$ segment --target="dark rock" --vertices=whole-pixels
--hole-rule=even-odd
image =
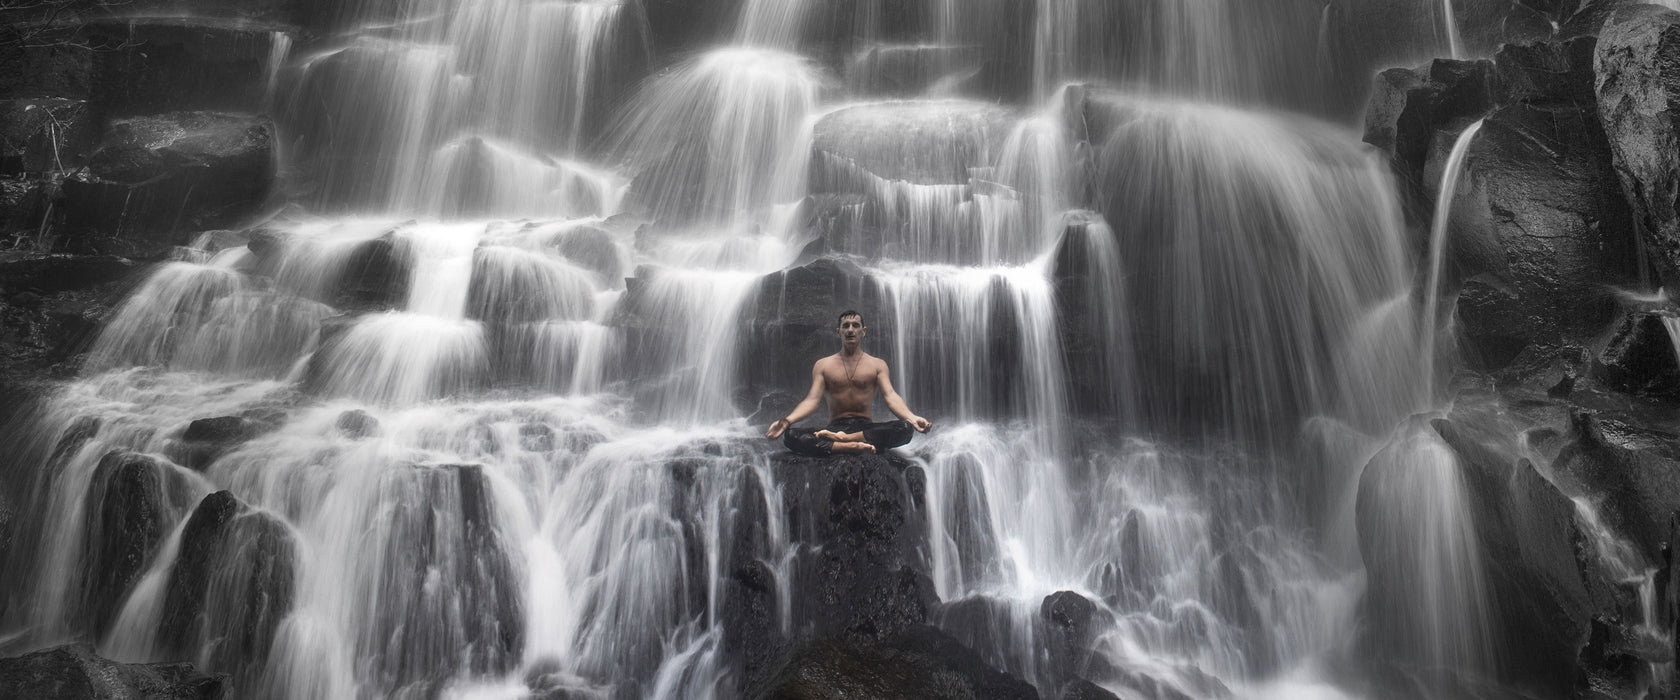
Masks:
[[[1595,337],[1613,318],[1617,307],[1610,288],[1635,286],[1639,279],[1637,242],[1632,235],[1626,203],[1614,188],[1607,145],[1590,105],[1520,103],[1501,108],[1487,119],[1469,147],[1465,173],[1453,206],[1450,257],[1461,278],[1478,280],[1483,287],[1469,296],[1461,320],[1472,358],[1495,359],[1525,353],[1544,356]],[[1472,365],[1484,370],[1500,370],[1502,365]]]
[[[145,698],[149,700],[220,700],[231,697],[231,688],[226,675],[202,675],[188,663],[121,664],[97,656],[88,645],[79,644],[59,647],[0,660],[0,696],[23,699],[126,700],[130,698]]]
[[[208,17],[147,17],[103,20],[88,24],[81,31],[94,50],[94,71],[90,97],[98,112],[106,116],[123,116],[174,110],[210,110],[255,111],[264,109],[274,42],[290,40],[281,36],[288,27],[262,24],[242,19],[219,19]]]
[[[1041,679],[1049,677],[1042,659],[1043,649],[1023,649],[1022,639],[1042,639],[1042,625],[1036,623],[1032,616],[1023,616],[1016,601],[979,593],[975,593],[955,600],[943,602],[938,606],[930,623],[977,653],[988,665],[1012,674],[1021,674],[1029,668]]]
[[[818,360],[838,351],[838,313],[852,308],[860,312],[871,329],[865,342],[872,348],[891,348],[891,337],[879,331],[886,325],[880,292],[857,265],[844,260],[823,259],[769,275],[762,280],[742,341],[739,374],[748,384],[766,391],[777,390],[801,391],[810,385],[811,367]],[[792,404],[773,410],[792,411]]]
[[[1680,450],[1675,449],[1680,436],[1598,417],[1583,411],[1574,411],[1570,417],[1571,426],[1565,443],[1553,461],[1555,471],[1562,477],[1574,480],[1582,492],[1599,502],[1599,515],[1611,529],[1635,544],[1649,562],[1661,561],[1661,545],[1666,539],[1669,514],[1680,508]]]
[[[103,635],[115,621],[123,600],[144,571],[167,533],[179,517],[175,509],[184,490],[174,477],[171,466],[159,459],[141,454],[117,450],[106,454],[96,468],[87,498],[88,508],[84,523],[84,576],[81,591],[84,624],[98,635]]]
[[[979,73],[984,53],[976,46],[951,46],[916,44],[880,45],[865,47],[847,62],[846,75],[848,87],[856,94],[908,97],[923,95],[938,82],[965,76],[971,79]]]
[[[347,261],[333,300],[335,306],[348,310],[384,310],[402,307],[408,294],[410,273],[407,261],[397,248],[393,236],[385,235],[357,245]],[[249,245],[253,251],[270,244],[268,240],[259,241],[254,237]]]
[[[107,131],[88,171],[64,182],[67,229],[83,235],[94,232],[122,237],[137,237],[181,244],[189,243],[192,231],[228,227],[255,212],[267,195],[274,177],[273,124],[266,117],[208,112],[181,112],[116,120]]]
[[[213,418],[198,419],[191,422],[181,436],[178,451],[180,464],[194,470],[202,471],[221,456],[262,431],[263,427],[258,422],[239,416],[225,416]]]
[[[1061,688],[1060,695],[1061,700],[1121,700],[1117,695],[1087,680],[1077,679],[1066,684]]]
[[[741,0],[646,0],[643,5],[650,34],[650,40],[656,54],[667,56],[679,54],[710,45],[723,43],[735,30],[740,13]]]
[[[572,229],[558,235],[553,244],[560,254],[578,266],[594,272],[602,285],[615,286],[621,282],[626,272],[626,263],[617,243],[611,234],[600,228],[586,226]]]
[[[1652,685],[1652,662],[1662,663],[1672,659],[1667,650],[1651,648],[1649,644],[1640,644],[1629,631],[1617,621],[1603,616],[1593,618],[1588,642],[1581,652],[1581,662],[1585,679],[1584,685],[1590,694],[1576,695],[1597,698],[1630,698],[1643,696]],[[1651,651],[1664,655],[1664,659],[1652,659],[1647,656]]]
[[[1395,68],[1384,71],[1375,78],[1364,122],[1364,140],[1390,154],[1396,170],[1412,197],[1425,198],[1424,178],[1425,166],[1435,134],[1447,125],[1479,117],[1494,108],[1493,64],[1486,60],[1464,61],[1437,59],[1416,69]]]
[[[1525,460],[1515,461],[1497,445],[1508,438],[1463,422],[1437,419],[1431,425],[1457,457],[1463,475],[1475,527],[1484,557],[1482,564],[1489,586],[1487,600],[1494,602],[1492,647],[1501,652],[1501,678],[1514,685],[1547,696],[1566,696],[1576,680],[1579,650],[1587,642],[1591,615],[1611,604],[1603,578],[1588,559],[1590,548],[1574,519],[1574,504]]]
[[[377,419],[366,411],[361,409],[352,409],[341,413],[335,421],[335,427],[347,437],[354,439],[377,436],[380,430],[380,425]]]
[[[167,655],[185,658],[208,656],[209,669],[232,673],[237,683],[256,685],[281,622],[291,611],[296,593],[297,544],[289,528],[280,519],[268,513],[252,510],[225,490],[205,496],[189,518],[181,538],[180,550],[170,575],[157,641]]]
[[[816,459],[786,454],[777,457],[773,466],[783,490],[783,506],[790,524],[790,537],[799,549],[792,564],[792,613],[798,638],[808,638],[842,633],[878,639],[925,620],[937,601],[922,550],[926,529],[919,468],[891,455],[847,455]]]
[[[1100,636],[1113,628],[1115,621],[1111,613],[1078,594],[1070,591],[1060,591],[1045,598],[1041,604],[1040,615],[1044,631],[1044,641],[1049,662],[1048,671],[1057,683],[1070,682],[1099,673],[1106,676],[1106,665],[1096,652],[1096,642]]]
[[[750,697],[768,700],[793,699],[881,699],[892,698],[989,699],[998,700],[1039,698],[1033,686],[987,666],[977,654],[938,630],[918,625],[877,643],[842,638],[818,640],[796,648],[764,682],[753,688]]]
[[[1588,36],[1562,41],[1545,41],[1528,44],[1509,44],[1502,46],[1494,58],[1494,75],[1498,93],[1497,100],[1501,105],[1521,102],[1546,103],[1560,102],[1584,105],[1596,104],[1594,64],[1595,38]]]
[[[1114,415],[1123,411],[1129,396],[1126,352],[1127,320],[1119,257],[1112,233],[1100,213],[1088,212],[1069,213],[1062,238],[1057,245],[1052,273],[1056,298],[1057,328],[1068,378],[1069,398],[1082,414]]]
[[[368,614],[373,626],[361,651],[382,688],[427,687],[466,672],[485,675],[507,673],[518,666],[525,638],[524,607],[514,556],[497,532],[499,516],[482,467],[475,465],[419,465],[389,473],[380,483],[382,506],[389,509],[390,536],[381,557],[387,566],[377,576],[377,592]],[[452,630],[448,635],[409,636],[405,631],[418,628]],[[383,641],[400,635],[412,642],[394,647]]]
[[[1613,13],[1605,23],[1596,49],[1597,109],[1614,158],[1615,170],[1643,240],[1652,249],[1667,278],[1680,273],[1680,213],[1676,203],[1680,196],[1680,141],[1674,116],[1680,113],[1680,13],[1656,5],[1632,4]]]
[[[0,174],[9,175],[71,170],[81,166],[94,145],[96,133],[85,101],[57,98],[0,100]]]
[[[1673,315],[1652,311],[1630,310],[1624,314],[1607,341],[1594,358],[1593,373],[1607,385],[1617,390],[1638,395],[1672,400],[1680,399],[1680,362],[1675,341],[1665,324],[1677,321]]]
[[[0,291],[9,292],[27,290],[43,293],[82,290],[125,281],[138,267],[133,261],[121,257],[105,255],[85,256],[39,253],[0,253]]]

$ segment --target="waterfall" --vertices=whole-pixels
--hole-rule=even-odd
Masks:
[[[1434,359],[1437,354],[1434,339],[1440,324],[1437,317],[1439,306],[1440,288],[1450,231],[1451,216],[1467,157],[1476,135],[1481,129],[1483,121],[1477,120],[1460,133],[1445,164],[1430,231],[1428,269],[1424,306],[1424,348],[1426,361],[1424,377],[1434,378]]]
[[[1446,170],[1423,295],[1391,170],[1343,127],[1300,114],[1295,75],[1323,73],[1327,6],[1226,0],[731,2],[721,28],[679,3],[632,0],[363,0],[322,12],[312,36],[277,34],[263,69],[287,159],[289,206],[239,231],[207,232],[150,272],[113,310],[79,370],[15,428],[26,475],[0,635],[9,648],[81,639],[126,662],[191,660],[206,672],[230,674],[240,697],[697,698],[744,695],[726,601],[748,567],[774,607],[776,645],[807,632],[793,562],[812,547],[795,539],[785,465],[746,414],[789,410],[807,385],[757,387],[766,367],[806,367],[833,350],[826,320],[855,302],[900,394],[936,427],[901,451],[925,485],[926,540],[915,543],[939,600],[929,619],[994,665],[1057,698],[1066,680],[1046,657],[1045,596],[1071,590],[1106,621],[1089,641],[1093,681],[1123,697],[1362,697],[1387,682],[1348,653],[1376,639],[1409,661],[1480,673],[1489,661],[1484,580],[1452,451],[1407,419],[1433,405],[1435,323],[1449,206],[1475,125],[1461,136]],[[1367,615],[1365,577],[1391,571],[1416,579],[1415,599],[1377,602],[1417,614]],[[1392,487],[1359,505],[1361,473]],[[1360,535],[1375,537],[1382,561],[1360,560]]]

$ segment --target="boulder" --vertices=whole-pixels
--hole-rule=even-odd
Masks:
[[[877,643],[842,638],[824,639],[805,644],[792,651],[766,680],[754,687],[747,696],[766,700],[919,698],[959,700],[1035,700],[1040,696],[1031,685],[988,666],[978,655],[941,631],[918,624]]]
[[[795,403],[810,385],[812,364],[838,350],[838,314],[851,308],[860,312],[871,330],[866,342],[871,348],[891,348],[891,336],[881,331],[887,326],[880,292],[859,266],[844,259],[826,258],[764,276],[741,341],[739,378],[762,392],[781,390],[796,393]],[[792,405],[771,410],[792,411]]]
[[[115,450],[106,454],[97,466],[88,492],[83,544],[83,576],[80,594],[83,624],[97,635],[103,635],[115,621],[124,599],[147,567],[162,541],[179,517],[177,511],[186,489],[167,462],[144,454]]]
[[[288,27],[230,18],[198,17],[143,17],[100,20],[87,24],[81,32],[95,49],[93,78],[89,98],[98,113],[105,116],[124,116],[172,110],[258,111],[264,109],[272,73],[270,64],[277,44],[289,48]]]
[[[1469,147],[1465,173],[1452,206],[1452,239],[1448,242],[1449,257],[1460,278],[1475,281],[1460,299],[1461,334],[1476,369],[1499,370],[1519,355],[1548,356],[1597,336],[1614,318],[1618,306],[1611,289],[1639,284],[1639,252],[1625,201],[1615,188],[1607,144],[1590,103],[1554,102],[1521,102],[1502,107],[1488,117]]]
[[[346,310],[388,310],[402,307],[408,295],[411,275],[408,263],[397,247],[393,235],[385,235],[358,245],[348,258],[332,301],[334,306]],[[253,240],[253,247],[262,245]]]
[[[525,638],[525,612],[514,555],[497,532],[499,516],[482,466],[418,464],[382,478],[380,499],[389,512],[382,570],[372,574],[375,598],[366,614],[372,628],[361,651],[380,687],[391,689],[427,687],[464,673],[497,676],[519,666]],[[449,634],[413,635],[407,631],[418,628],[449,630]],[[387,645],[383,641],[400,636],[410,641],[402,645]]]
[[[1431,425],[1453,452],[1462,471],[1473,522],[1482,551],[1482,566],[1488,583],[1487,600],[1493,603],[1491,645],[1500,653],[1500,678],[1514,686],[1549,697],[1567,696],[1577,679],[1580,651],[1588,640],[1592,616],[1600,611],[1613,610],[1615,602],[1575,518],[1574,504],[1526,460],[1514,460],[1507,436],[1497,434],[1497,428],[1457,420],[1437,419]]]
[[[1479,117],[1494,107],[1493,64],[1486,60],[1463,61],[1446,59],[1437,59],[1419,68],[1392,68],[1379,73],[1374,81],[1364,120],[1364,141],[1388,153],[1407,192],[1420,206],[1429,198],[1424,185],[1424,170],[1436,132],[1448,125]]]
[[[190,469],[202,472],[218,458],[263,431],[265,426],[257,421],[239,416],[224,416],[193,420],[181,435],[175,451],[178,463]]]
[[[1680,112],[1680,12],[1649,4],[1631,4],[1615,11],[1604,24],[1595,53],[1597,110],[1613,156],[1615,174],[1631,207],[1640,234],[1668,278],[1680,273],[1680,212],[1676,203],[1680,196],[1680,140],[1674,115]]]
[[[290,613],[296,594],[297,545],[289,527],[275,515],[251,509],[225,490],[207,495],[192,513],[181,536],[180,549],[170,575],[156,641],[166,656],[178,658],[207,658],[210,670],[232,673],[238,683],[254,683],[264,665],[281,621]]]
[[[180,112],[116,120],[110,125],[87,171],[65,181],[66,226],[73,235],[141,238],[185,245],[196,231],[227,227],[254,213],[266,197],[274,179],[274,125],[267,117],[213,112]]]
[[[1011,110],[989,103],[948,100],[887,102],[846,107],[823,116],[814,127],[811,192],[847,192],[872,193],[869,183],[876,180],[901,181],[916,185],[968,184],[971,168],[986,166],[1013,128],[1015,116]]]
[[[1599,515],[1605,525],[1634,544],[1648,562],[1662,562],[1662,548],[1667,539],[1668,516],[1680,506],[1680,435],[1576,410],[1571,415],[1565,442],[1553,461],[1554,469],[1561,477],[1572,480],[1584,494],[1598,503]]]
[[[77,644],[54,648],[0,660],[0,696],[15,698],[98,700],[126,700],[132,698],[145,698],[149,700],[220,700],[231,697],[231,686],[226,675],[204,675],[187,663],[123,664],[97,656],[89,645]]]
[[[83,165],[97,135],[86,101],[60,98],[0,100],[0,176],[72,170]]]
[[[1680,323],[1680,319],[1668,312],[1636,309],[1628,309],[1613,327],[1612,333],[1593,357],[1593,375],[1612,389],[1636,395],[1672,401],[1680,399],[1680,355],[1669,325]]]
[[[772,467],[782,490],[782,504],[797,551],[792,562],[791,596],[795,638],[804,639],[840,634],[879,639],[925,621],[937,601],[924,556],[926,531],[924,504],[925,481],[921,469],[893,455],[845,455],[822,458],[803,457],[785,453],[777,456]]]
[[[1493,59],[1498,104],[1510,104],[1518,102],[1592,104],[1596,101],[1594,68],[1596,40],[1591,35],[1560,41],[1541,41],[1525,44],[1506,44],[1498,50]]]

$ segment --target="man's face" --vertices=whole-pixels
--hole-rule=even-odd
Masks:
[[[854,349],[858,347],[867,330],[859,316],[847,316],[842,319],[837,329],[837,333],[842,342],[842,346],[847,349]]]

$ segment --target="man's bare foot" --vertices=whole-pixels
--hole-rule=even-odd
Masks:
[[[872,444],[865,442],[848,442],[834,441],[831,447],[831,451],[836,453],[843,452],[873,453],[877,452]]]
[[[839,443],[856,443],[865,441],[863,432],[847,433],[842,433],[826,430],[820,430],[813,434],[817,439],[824,439]]]

